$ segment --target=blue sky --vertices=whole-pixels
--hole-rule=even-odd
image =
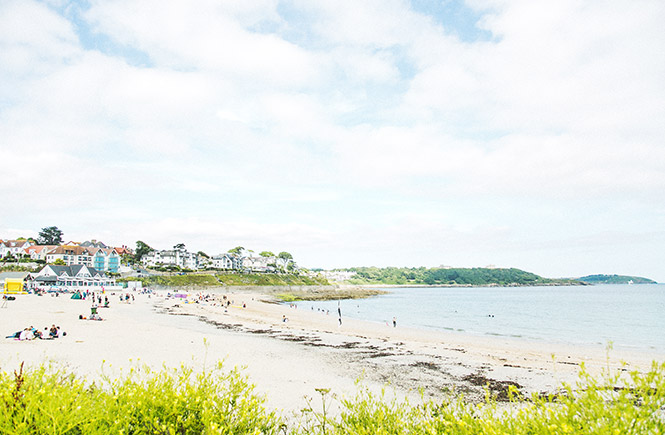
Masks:
[[[665,282],[665,63],[664,5],[661,1],[559,2],[482,0],[464,1],[216,1],[112,0],[108,1],[6,0],[0,3],[0,238],[36,235],[40,228],[56,224],[72,240],[101,239],[107,243],[134,245],[137,239],[163,250],[181,242],[190,249],[216,255],[238,245],[255,250],[289,251],[304,267],[397,266],[516,266],[551,278],[597,273],[635,274]]]

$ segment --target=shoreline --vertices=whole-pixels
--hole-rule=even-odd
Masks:
[[[648,370],[652,363],[663,356],[655,352],[646,352],[641,350],[609,349],[604,345],[594,346],[544,342],[512,337],[479,336],[466,333],[403,327],[395,328],[374,322],[345,318],[342,326],[337,325],[337,316],[291,308],[286,304],[268,306],[269,302],[262,308],[236,306],[223,313],[213,308],[193,304],[173,306],[165,310],[172,314],[192,316],[218,327],[300,343],[304,347],[325,347],[342,350],[350,364],[359,363],[360,369],[374,373],[368,377],[377,382],[388,382],[404,392],[422,387],[429,397],[441,397],[442,390],[462,390],[473,400],[483,400],[485,381],[479,386],[478,379],[489,382],[492,391],[500,394],[508,383],[513,383],[526,394],[552,392],[564,382],[575,383],[582,364],[592,375],[608,368],[616,370]],[[233,298],[248,299],[251,295],[232,292]],[[287,323],[281,322],[280,315],[290,319]]]
[[[202,292],[184,299],[165,297],[166,291],[147,296],[134,291],[135,303],[118,303],[118,295],[109,295],[111,308],[99,310],[105,320],[100,322],[78,320],[78,314],[89,313],[90,302],[71,300],[68,295],[50,296],[22,295],[3,310],[0,325],[5,336],[31,324],[40,327],[57,323],[69,334],[61,339],[23,342],[3,338],[0,344],[0,369],[9,373],[25,360],[31,366],[51,360],[70,368],[76,373],[93,379],[101,373],[118,374],[137,364],[146,364],[152,367],[176,367],[183,363],[199,369],[221,360],[227,368],[240,367],[261,394],[265,395],[269,408],[295,414],[308,405],[308,397],[318,404],[317,388],[329,388],[338,396],[349,397],[358,392],[357,380],[377,392],[387,385],[393,396],[419,400],[419,388],[425,397],[437,400],[462,393],[468,401],[484,401],[486,384],[501,399],[509,385],[515,386],[524,394],[553,392],[564,382],[575,384],[582,362],[592,375],[608,367],[614,370],[649,370],[654,355],[612,349],[608,362],[605,348],[528,342],[524,340],[466,335],[456,332],[434,331],[390,326],[346,318],[339,327],[337,317],[275,303],[274,296],[253,292],[226,292],[227,300],[234,301],[226,310],[221,306],[223,294]],[[208,293],[207,302],[201,297]]]

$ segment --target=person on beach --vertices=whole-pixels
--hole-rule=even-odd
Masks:
[[[18,331],[10,335],[6,336],[6,338],[9,338],[20,339],[20,336],[23,331],[21,330],[22,331]]]
[[[21,333],[19,337],[19,340],[24,341],[31,340],[35,338],[33,332],[29,329],[31,328],[25,328]]]
[[[396,327],[396,322],[397,324],[396,317],[393,317],[392,323],[393,321],[393,327]]]

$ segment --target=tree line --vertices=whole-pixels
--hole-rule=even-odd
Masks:
[[[573,284],[575,280],[565,280],[544,278],[533,273],[513,268],[408,268],[388,267],[384,268],[372,267],[357,267],[342,270],[355,272],[357,274],[348,281],[353,284],[382,284],[403,285],[414,284],[437,285],[465,285],[480,286],[493,284],[500,285],[535,285],[559,283]]]

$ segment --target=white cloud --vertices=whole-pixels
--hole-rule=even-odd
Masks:
[[[0,28],[0,72],[9,77],[25,78],[49,72],[61,65],[79,53],[76,46],[77,39],[72,27],[71,23],[59,16],[50,12],[46,6],[30,1],[6,0],[0,6],[0,21],[3,25]],[[3,93],[13,90],[2,86]]]
[[[298,47],[271,34],[259,34],[246,30],[243,26],[262,19],[275,19],[275,13],[267,8],[265,15],[261,13],[263,5],[259,4],[252,8],[238,6],[238,2],[226,5],[211,1],[198,2],[195,7],[186,2],[164,2],[155,0],[138,3],[125,0],[94,2],[85,17],[92,22],[96,30],[104,33],[123,44],[134,46],[145,52],[156,66],[184,70],[212,70],[223,80],[254,81],[253,85],[259,87],[281,86],[297,87],[317,79],[317,59]],[[240,22],[236,21],[236,17],[228,14],[228,8],[246,18]],[[257,16],[247,23],[248,16]]]
[[[78,18],[89,24],[93,34],[81,31],[70,17],[78,12],[61,4],[8,1],[0,5],[0,158],[14,167],[0,179],[3,201],[33,200],[37,215],[26,217],[3,207],[1,230],[44,226],[59,218],[75,237],[86,238],[82,231],[106,231],[170,246],[180,241],[207,250],[226,244],[252,244],[269,249],[296,249],[327,266],[353,258],[359,263],[438,259],[437,246],[448,246],[453,254],[427,264],[500,263],[519,266],[520,254],[542,245],[542,265],[565,252],[579,248],[571,239],[593,242],[593,220],[607,232],[648,234],[665,225],[662,203],[665,184],[665,105],[665,36],[661,29],[665,7],[656,1],[594,3],[474,1],[471,6],[486,13],[480,24],[495,37],[489,41],[462,42],[433,18],[413,12],[405,1],[339,3],[317,2],[183,2],[94,1]],[[144,53],[149,62],[134,62],[134,53]],[[94,43],[101,34],[113,49]],[[612,254],[625,259],[620,247],[610,247]],[[616,217],[609,213],[620,205],[627,205]],[[209,244],[205,234],[214,234],[216,242]],[[571,262],[561,262],[562,275]]]

